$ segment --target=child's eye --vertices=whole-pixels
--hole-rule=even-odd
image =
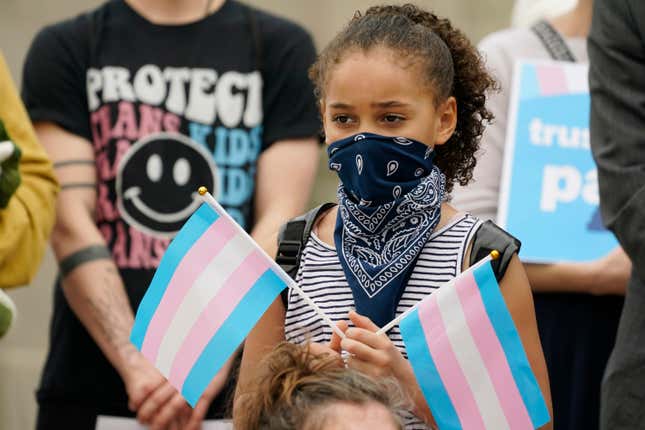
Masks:
[[[353,122],[353,120],[350,116],[341,114],[337,114],[339,115],[335,115],[332,117],[332,121],[342,125],[347,125]]]
[[[387,123],[395,123],[403,121],[405,119],[403,116],[394,114],[388,114],[383,117],[383,121]]]

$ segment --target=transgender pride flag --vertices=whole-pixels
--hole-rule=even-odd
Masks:
[[[551,62],[549,63],[538,63],[534,66],[540,92],[541,96],[552,96],[589,93],[588,80],[588,65],[584,64],[563,62]]]
[[[207,386],[226,361],[235,351],[261,316],[289,282],[288,276],[263,252],[239,225],[206,193],[210,204],[204,203],[191,217],[170,244],[138,309],[131,335],[132,342],[182,394],[193,407]]]
[[[488,259],[469,270],[425,299],[401,320],[400,329],[413,370],[440,430],[457,429],[477,430],[534,429],[547,423],[550,418],[542,394],[530,367],[514,324],[503,298]]]

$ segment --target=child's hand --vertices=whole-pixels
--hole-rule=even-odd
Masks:
[[[331,349],[341,354],[341,340],[342,340],[335,330],[332,332],[332,336],[327,346]],[[342,320],[335,324],[340,330],[340,331],[344,333],[348,330],[349,326],[348,322]]]
[[[407,362],[400,352],[385,334],[377,335],[378,327],[367,317],[350,310],[349,317],[356,327],[347,329],[345,333],[347,337],[340,342],[341,348],[352,355],[348,360],[348,366],[374,377],[395,376],[398,380],[406,372]]]
[[[348,361],[348,366],[374,377],[393,377],[397,379],[401,387],[407,394],[412,403],[412,412],[426,422],[433,429],[437,428],[436,424],[414,375],[411,365],[385,334],[376,335],[378,328],[370,319],[350,310],[349,317],[356,327],[345,330],[347,338],[342,340],[340,344],[342,349],[352,354]]]
[[[621,247],[615,247],[611,252],[599,259],[585,264],[589,267],[589,272],[594,280],[588,284],[592,287],[589,292],[596,295],[605,295],[609,294],[620,295],[624,295],[629,281],[632,269],[632,264],[629,258]]]
[[[314,355],[328,355],[336,357],[339,359],[339,365],[343,365],[341,354],[341,339],[339,335],[334,331],[331,338],[329,343],[326,344],[312,343],[309,344],[309,351]],[[344,333],[348,328],[348,323],[345,321],[339,321],[336,326]]]

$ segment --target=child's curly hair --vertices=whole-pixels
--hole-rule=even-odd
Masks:
[[[455,132],[445,145],[436,146],[436,164],[446,176],[446,190],[450,193],[455,182],[465,186],[471,179],[476,160],[474,156],[486,124],[493,119],[493,114],[485,107],[486,92],[497,89],[497,84],[487,71],[477,50],[462,32],[454,28],[449,21],[411,4],[374,6],[366,10],[364,14],[357,12],[349,23],[320,54],[317,61],[310,69],[309,75],[314,83],[317,97],[323,97],[326,84],[333,66],[339,63],[346,52],[357,48],[365,51],[382,44],[400,54],[423,62],[425,81],[431,85],[438,103],[450,96],[456,97],[458,118]]]
[[[313,355],[307,347],[284,342],[276,347],[261,363],[252,386],[242,391],[236,401],[234,419],[234,427],[239,430],[313,430],[324,428],[333,418],[333,407],[339,403],[347,403],[363,405],[373,402],[383,405],[392,413],[392,423],[395,428],[404,429],[400,414],[409,407],[409,401],[405,397],[401,388],[394,380],[386,378],[378,381],[355,370],[346,368],[335,359],[328,356]]]

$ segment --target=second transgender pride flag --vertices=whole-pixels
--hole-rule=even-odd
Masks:
[[[490,263],[486,261],[475,266],[425,299],[400,321],[400,329],[414,373],[440,430],[462,429],[473,430],[516,430],[535,429],[550,421],[549,414],[541,392],[528,361],[519,336],[501,293]]]
[[[130,340],[169,380],[192,406],[196,404],[207,385],[241,343],[269,306],[287,285],[286,275],[255,243],[247,234],[212,198],[213,205],[204,203],[191,217],[170,244],[138,309]]]

